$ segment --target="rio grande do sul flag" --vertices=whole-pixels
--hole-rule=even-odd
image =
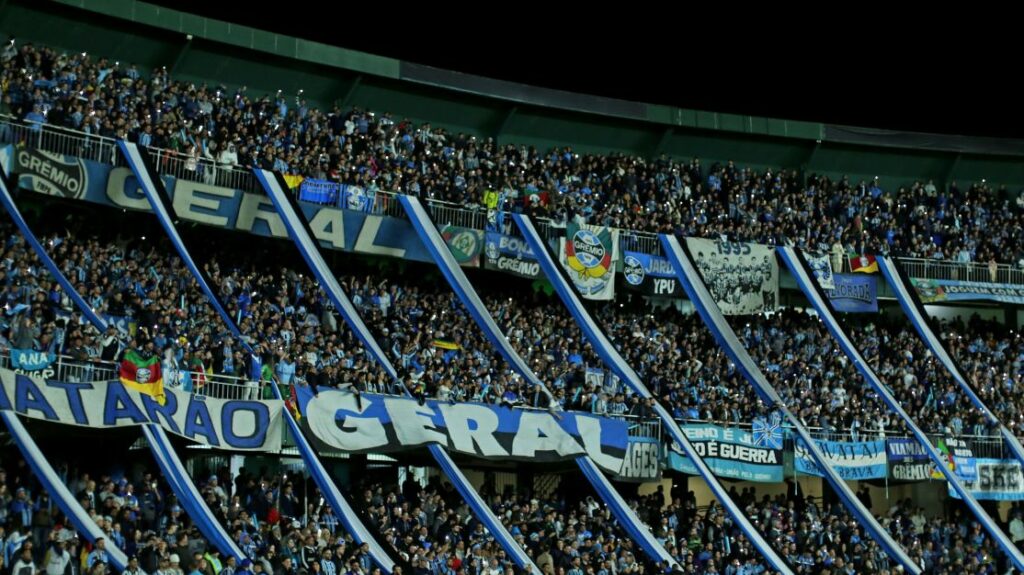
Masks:
[[[878,264],[874,255],[862,255],[853,257],[849,259],[851,270],[856,273],[870,273],[875,274],[879,273],[879,269]]]
[[[160,405],[164,405],[166,400],[159,358],[155,356],[144,358],[134,350],[128,350],[119,368],[120,381],[124,386],[155,398]]]

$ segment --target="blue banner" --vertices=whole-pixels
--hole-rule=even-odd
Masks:
[[[490,231],[485,233],[484,252],[486,259],[484,267],[492,270],[501,271],[522,277],[536,279],[543,277],[540,265],[526,241],[521,238]]]
[[[888,439],[886,445],[889,468],[889,478],[898,481],[926,481],[931,479],[933,474],[933,465],[927,453],[917,440],[909,438]]]
[[[887,476],[887,457],[886,444],[884,440],[853,442],[844,442],[817,440],[815,442],[823,453],[829,465],[845,480],[881,479]],[[822,476],[821,472],[802,441],[798,439],[794,441],[794,468],[796,472],[809,475]]]
[[[376,452],[399,451],[433,443],[473,456],[497,460],[550,461],[570,460],[584,454],[609,473],[620,473],[628,448],[628,429],[625,421],[595,416],[591,414],[518,409],[480,403],[456,403],[428,400],[422,403],[410,398],[363,394],[357,396],[349,392],[326,390],[314,397],[309,387],[298,387],[297,395],[302,416],[300,422],[323,447],[348,452]]]
[[[10,351],[10,355],[13,368],[25,371],[40,371],[49,367],[56,359],[56,355],[51,352],[43,352],[31,350],[15,349],[13,347]]]
[[[376,201],[376,192],[372,190],[368,190],[360,186],[350,185],[342,185],[342,193],[343,203],[341,207],[352,210],[360,211],[368,213],[372,213],[375,207]]]
[[[623,261],[623,272],[624,284],[627,289],[643,292],[648,295],[671,297],[682,297],[684,293],[676,278],[671,264],[666,258],[633,251],[625,251]]]
[[[30,155],[9,145],[0,148],[0,163],[9,171],[15,164],[28,166],[19,177],[19,187],[40,193],[71,198],[122,209],[151,212],[150,205],[131,170],[79,158],[34,152]],[[403,219],[305,202],[300,202],[301,210],[309,222],[315,237],[324,248],[429,262],[433,261],[409,222]],[[287,230],[269,198],[263,194],[251,193],[163,175],[162,180],[171,198],[178,218],[185,221],[246,232],[267,237],[288,238]],[[374,205],[373,193],[346,188],[346,206],[352,205],[363,211]],[[54,175],[65,168],[78,170],[75,175]],[[40,174],[51,174],[51,181],[41,184]]]
[[[758,443],[752,433],[743,429],[728,428],[707,424],[683,426],[683,431],[700,456],[716,476],[758,482],[781,482],[784,478],[782,445],[773,441]],[[697,474],[696,468],[689,459],[672,449],[669,453],[668,464],[671,469],[693,475]]]
[[[859,274],[835,274],[832,276],[835,288],[824,290],[836,311],[852,313],[878,312],[877,291],[877,284],[874,276]]]
[[[988,282],[927,279],[911,278],[910,282],[916,291],[922,303],[937,303],[949,301],[995,301],[1003,303],[1024,304],[1024,287]]]

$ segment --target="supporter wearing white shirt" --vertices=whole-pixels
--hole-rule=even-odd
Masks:
[[[71,560],[71,556],[65,547],[65,541],[58,539],[51,541],[44,562],[44,566],[46,575],[64,575],[67,567]]]
[[[27,546],[23,546],[17,562],[15,562],[11,570],[11,575],[37,575],[39,571],[32,560],[31,551]]]
[[[1014,516],[1009,525],[1009,528],[1012,542],[1019,546],[1024,540],[1024,520],[1022,520],[1019,513]]]

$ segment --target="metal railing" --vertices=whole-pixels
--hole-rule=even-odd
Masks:
[[[1024,269],[1008,264],[998,264],[992,267],[985,263],[975,262],[963,262],[918,258],[906,258],[900,257],[899,263],[909,276],[915,278],[980,282],[1006,284],[1024,284]]]
[[[634,418],[631,416],[626,418],[628,426],[628,436],[638,438],[650,438],[656,440],[659,444],[661,441],[661,436],[662,422],[658,419],[646,419]]]
[[[221,164],[214,160],[198,156],[192,156],[171,150],[151,148],[146,148],[158,173],[164,176],[171,176],[177,179],[204,183],[209,185],[241,190],[248,192],[263,194],[262,188],[250,170],[227,164]]]
[[[52,153],[72,156],[112,165],[116,160],[117,152],[115,140],[74,130],[54,126],[17,122],[10,116],[0,116],[0,143],[10,143]]]
[[[186,383],[190,394],[221,399],[259,399],[262,389],[259,383],[232,376],[193,372],[182,370],[165,370],[165,386],[174,389],[184,389]],[[114,362],[100,360],[84,361],[76,360],[68,356],[58,355],[51,366],[37,372],[57,381],[87,383],[119,380],[119,365]],[[9,350],[1,350],[0,355],[0,368],[13,369]]]
[[[1006,459],[1012,457],[1012,453],[1007,449],[1002,437],[994,431],[991,435],[964,434],[958,435],[950,435],[926,433],[933,446],[938,447],[939,443],[951,437],[962,440],[970,441],[974,456],[978,458]],[[806,427],[812,438],[816,440],[838,442],[861,442],[894,439],[905,439],[916,441],[914,437],[905,433],[888,430],[876,430],[864,429],[854,432],[847,430],[833,430],[816,427]],[[711,421],[687,419],[676,419],[682,428],[688,425],[710,424],[722,427],[748,431],[752,429],[752,424],[748,422]],[[783,424],[783,435],[786,449],[791,450],[795,436],[791,425]]]
[[[0,143],[13,143],[41,150],[124,167],[125,163],[118,152],[115,139],[55,126],[20,122],[10,116],[0,116]],[[260,194],[265,192],[250,170],[235,166],[221,165],[214,161],[168,149],[146,148],[159,174],[167,176]],[[992,273],[987,263],[915,258],[899,258],[912,278],[993,282]],[[462,205],[424,197],[423,202],[434,222],[440,226],[449,225],[484,230],[487,225],[487,210],[481,207]],[[656,234],[631,230],[620,230],[621,249],[661,256],[661,246]],[[377,192],[377,201],[368,213],[406,218],[395,192]],[[1002,262],[995,267],[995,283],[1024,285],[1024,269]],[[539,220],[538,231],[545,239],[557,238],[562,227],[549,220]],[[507,226],[506,232],[518,236],[515,226]]]

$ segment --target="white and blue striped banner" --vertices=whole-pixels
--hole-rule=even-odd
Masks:
[[[292,197],[288,195],[277,174],[263,170],[253,170],[283,220],[290,236],[323,288],[349,325],[366,348],[391,377],[397,379],[397,371],[368,329],[328,267],[314,240],[307,221],[303,219]],[[538,575],[540,571],[480,497],[443,448],[431,444],[428,448],[444,472],[473,510],[519,567]],[[348,507],[340,504],[333,509],[341,517]],[[384,557],[380,557],[376,559],[383,568]],[[352,514],[350,521],[354,524],[359,520]],[[300,430],[292,428],[294,433],[301,434]]]
[[[0,411],[0,416],[4,421],[13,439],[36,477],[64,515],[68,518],[77,531],[93,544],[99,539],[106,538],[106,550],[110,561],[118,572],[124,570],[128,562],[125,553],[109,540],[60,478],[16,415],[11,411]]]
[[[175,226],[172,215],[173,207],[160,179],[150,167],[150,163],[136,144],[118,139],[118,145],[129,166],[137,179],[158,220],[184,263],[189,270],[211,305],[224,321],[224,323],[249,354],[253,352],[247,337],[242,334],[234,320],[226,311],[221,301],[211,287],[205,273],[196,264]]]
[[[985,529],[1008,555],[1018,570],[1024,570],[1024,556],[982,507],[953,471],[948,468],[945,460],[931,443],[929,439],[878,377],[851,341],[845,330],[838,322],[824,293],[811,277],[799,254],[791,247],[781,247],[777,251],[799,286],[814,308],[838,344],[865,380],[888,406],[904,423],[921,445],[952,487],[959,495]]]
[[[246,557],[209,508],[178,457],[162,428],[153,424],[143,426],[143,432],[162,471],[178,500],[184,507],[205,537],[222,553],[228,557],[234,557],[240,562]]]
[[[587,311],[561,265],[555,262],[555,257],[537,232],[529,218],[520,214],[513,214],[514,220],[545,275],[551,282],[567,309],[601,358],[624,383],[643,398],[653,397],[636,373],[628,364]],[[660,404],[656,404],[655,411],[667,430],[694,466],[694,471],[700,474],[740,527],[769,563],[782,572],[788,574],[788,567],[756,529],[738,506],[734,503],[726,490],[705,463],[697,451],[672,417]],[[650,536],[649,530],[645,530],[644,537],[638,539],[650,556],[664,553],[663,547]]]
[[[921,569],[878,521],[856,496],[840,475],[835,471],[804,425],[787,407],[743,345],[725,318],[702,279],[696,266],[675,237],[670,235],[661,235],[661,243],[668,258],[675,268],[677,276],[698,312],[722,348],[759,395],[773,408],[780,411],[792,428],[796,438],[802,440],[807,447],[807,452],[841,500],[876,542],[909,573],[920,573]]]
[[[923,304],[915,291],[910,284],[910,279],[900,269],[895,261],[888,257],[883,257],[878,260],[881,272],[892,289],[901,307],[923,341],[948,372],[975,407],[981,411],[990,422],[997,425],[1006,445],[1017,461],[1024,465],[1024,448],[1014,433],[1004,424],[997,417],[977,394],[974,389],[933,328]]]

